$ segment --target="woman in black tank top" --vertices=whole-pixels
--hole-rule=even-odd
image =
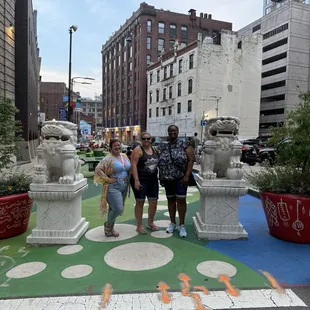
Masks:
[[[136,201],[135,208],[135,215],[137,223],[137,232],[144,235],[147,234],[142,224],[143,208],[146,196],[149,202],[148,215],[148,223],[147,228],[151,231],[157,231],[158,227],[154,223],[154,217],[156,212],[159,188],[157,175],[158,173],[158,153],[156,149],[151,146],[151,136],[148,132],[141,135],[142,145],[134,149],[131,156],[132,172],[131,184]]]

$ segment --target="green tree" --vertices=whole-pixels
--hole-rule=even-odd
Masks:
[[[20,122],[15,120],[15,115],[19,112],[12,101],[7,98],[0,97],[0,171],[9,167],[13,163],[12,158],[13,155],[17,155],[18,150],[16,146],[16,142],[22,140],[19,134],[23,131],[20,125]]]

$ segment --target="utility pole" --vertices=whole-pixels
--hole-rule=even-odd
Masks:
[[[203,111],[201,125],[201,143],[203,140],[203,128],[204,130],[203,122],[205,119],[205,111]]]

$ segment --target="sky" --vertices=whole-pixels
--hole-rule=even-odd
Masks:
[[[96,95],[100,95],[102,90],[101,81],[101,68],[102,64],[101,51],[102,46],[113,32],[117,30],[138,8],[142,0],[37,0],[33,0],[33,6],[38,12],[38,42],[42,59],[41,70],[42,81],[64,82],[68,85],[69,34],[68,30],[71,25],[78,25],[78,29],[73,35],[72,64],[72,77],[80,76],[96,78],[91,85],[74,84],[74,91],[80,91],[82,97],[88,97],[92,98]],[[201,12],[212,14],[212,18],[233,23],[233,30],[236,31],[262,16],[263,0],[164,0],[154,0],[145,2],[158,8],[187,14],[188,10],[192,8],[197,10],[197,15]]]

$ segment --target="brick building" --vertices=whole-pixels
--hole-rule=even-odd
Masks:
[[[232,30],[232,23],[214,20],[211,14],[201,13],[198,17],[194,9],[189,10],[188,15],[168,11],[156,8],[143,2],[138,9],[108,40],[102,47],[103,85],[103,123],[106,139],[117,135],[125,142],[139,135],[140,131],[146,129],[147,90],[146,71],[148,66],[157,61],[162,52],[173,48],[177,40],[182,47],[196,40],[199,32],[206,36],[210,36],[219,41],[221,29]]]

